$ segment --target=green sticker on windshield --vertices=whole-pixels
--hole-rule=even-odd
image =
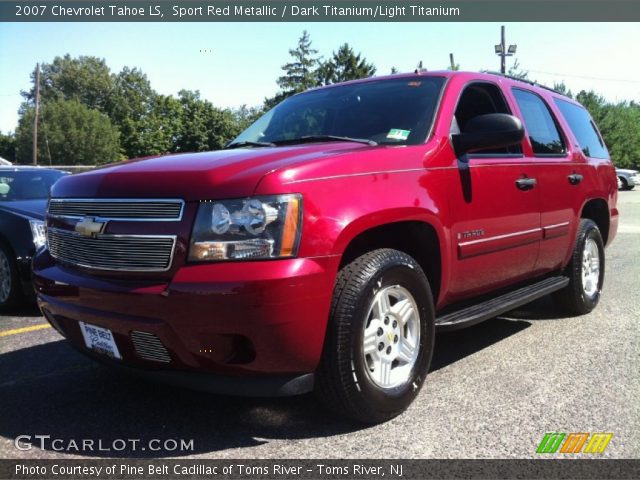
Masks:
[[[402,140],[406,140],[410,134],[410,130],[395,129],[391,129],[387,135],[386,137],[387,139]]]

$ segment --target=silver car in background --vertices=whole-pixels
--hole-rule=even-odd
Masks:
[[[640,185],[640,172],[636,170],[616,168],[616,174],[618,178],[618,186],[619,190],[632,190],[636,185]]]

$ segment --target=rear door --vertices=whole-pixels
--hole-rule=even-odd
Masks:
[[[525,145],[525,151],[535,165],[535,175],[537,179],[541,202],[541,218],[542,238],[539,256],[534,269],[539,274],[559,269],[572,247],[576,225],[576,218],[579,218],[580,202],[585,197],[583,180],[585,164],[584,159],[579,152],[573,152],[568,136],[563,130],[555,112],[555,107],[539,94],[525,88],[518,87],[512,90],[527,132],[528,145]]]

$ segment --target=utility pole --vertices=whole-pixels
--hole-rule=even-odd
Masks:
[[[503,24],[501,27],[501,43],[495,46],[495,52],[500,58],[500,71],[503,76],[506,72],[506,56],[512,56],[516,53],[517,45],[513,44],[507,47],[505,37],[505,27]]]
[[[449,54],[450,60],[450,66],[452,71],[455,71],[456,69],[455,63],[454,61],[454,57],[453,53],[451,53]]]
[[[37,166],[38,160],[38,121],[39,115],[40,93],[40,73],[39,64],[36,65],[35,80],[35,110],[33,132],[33,164]]]
[[[502,74],[506,74],[506,52],[505,31],[505,27],[503,24],[501,27],[501,51],[500,55],[501,59],[501,67],[500,65],[501,70],[500,70]]]

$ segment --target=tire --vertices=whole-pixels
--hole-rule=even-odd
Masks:
[[[569,284],[563,289],[556,293],[556,299],[567,313],[575,315],[582,315],[591,312],[599,302],[604,281],[605,262],[604,243],[597,225],[591,219],[581,219],[580,222],[575,246],[571,261],[567,267],[566,273],[570,280]],[[593,272],[596,267],[598,272]]]
[[[330,409],[357,421],[369,424],[384,422],[402,413],[418,395],[430,366],[434,344],[434,304],[428,280],[421,268],[413,258],[402,252],[390,249],[379,249],[359,257],[341,269],[336,281],[322,359],[316,373],[316,394]]]
[[[621,186],[620,190],[633,190],[635,186],[634,184],[630,184],[624,177],[618,177],[620,178]]]
[[[23,294],[18,272],[17,265],[13,253],[5,244],[0,242],[0,310],[6,310],[18,306],[23,300]]]

